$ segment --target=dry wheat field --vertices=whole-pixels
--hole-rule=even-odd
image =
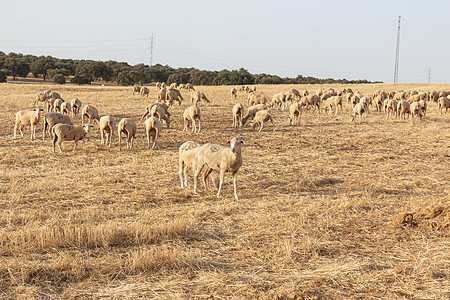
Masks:
[[[164,127],[157,149],[149,150],[140,118],[148,104],[155,101],[156,87],[150,86],[150,97],[133,96],[131,87],[28,84],[0,84],[0,298],[5,299],[180,299],[450,299],[450,113],[439,115],[436,103],[430,103],[427,116],[423,121],[385,119],[385,115],[371,110],[366,123],[351,122],[351,105],[344,103],[344,113],[330,115],[323,112],[303,112],[300,126],[288,126],[288,111],[273,110],[275,129],[269,124],[261,132],[253,131],[249,125],[236,131],[232,126],[231,108],[237,100],[246,106],[246,95],[240,92],[236,101],[229,96],[230,87],[195,87],[207,95],[212,103],[202,104],[202,131],[197,134],[183,131],[182,113],[188,104],[189,92],[183,91],[184,103],[171,107],[172,123],[169,129]],[[30,127],[25,127],[25,137],[13,138],[14,116],[18,110],[32,108],[35,93],[47,89],[58,91],[66,101],[75,97],[98,108],[100,115],[112,114],[117,121],[127,116],[139,123],[134,149],[119,151],[117,133],[110,148],[101,146],[98,125],[79,143],[76,153],[72,152],[73,142],[63,142],[64,153],[54,152],[50,138],[42,139],[43,122],[39,123],[36,140],[29,140]],[[178,147],[187,140],[224,144],[235,135],[246,141],[242,151],[244,163],[238,174],[239,201],[234,201],[231,177],[227,172],[221,196],[217,198],[214,191],[205,192],[201,183],[199,195],[193,194],[191,173],[188,188],[181,190],[178,175]],[[378,90],[450,90],[450,85],[374,84],[350,86],[365,95]],[[269,97],[292,87],[315,92],[320,86],[275,86],[257,86],[257,91]],[[338,84],[323,87],[345,88]],[[81,124],[80,116],[73,123]]]

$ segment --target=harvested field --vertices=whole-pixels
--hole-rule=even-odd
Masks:
[[[269,123],[260,134],[248,125],[236,131],[232,126],[231,108],[236,101],[229,95],[230,86],[196,87],[212,101],[202,105],[202,129],[200,133],[183,132],[182,114],[189,101],[189,92],[183,91],[184,103],[171,107],[172,121],[170,130],[164,127],[157,149],[149,151],[140,119],[146,106],[156,99],[156,89],[152,85],[149,97],[133,96],[131,87],[53,85],[31,84],[0,84],[0,297],[4,299],[25,298],[104,298],[315,299],[448,299],[450,295],[450,113],[439,115],[436,103],[429,103],[427,117],[422,121],[386,119],[384,113],[370,112],[365,123],[351,122],[351,105],[344,103],[344,114],[332,115],[303,112],[299,126],[288,126],[288,111],[273,110],[275,129]],[[18,110],[31,108],[36,93],[47,89],[58,91],[66,101],[76,97],[86,104],[95,105],[100,115],[111,114],[117,121],[128,116],[139,124],[134,149],[119,151],[116,133],[111,148],[101,146],[98,124],[78,146],[77,152],[72,154],[73,142],[63,142],[64,153],[54,153],[50,138],[42,140],[43,122],[38,125],[37,140],[29,140],[29,127],[25,127],[25,138],[13,139],[14,115]],[[244,163],[238,175],[239,201],[234,200],[230,174],[226,174],[221,197],[216,199],[214,191],[193,195],[191,175],[188,189],[181,190],[178,175],[178,147],[185,141],[224,143],[235,135],[246,140],[242,152]],[[350,86],[366,95],[380,89],[450,90],[450,85],[374,84]],[[256,86],[267,98],[293,87],[314,92],[321,86]],[[237,100],[246,106],[246,95],[239,91]],[[80,124],[82,118],[76,117],[73,123]],[[328,85],[339,89],[346,86]]]

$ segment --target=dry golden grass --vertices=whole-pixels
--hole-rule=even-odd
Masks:
[[[450,199],[449,195],[450,155],[450,114],[438,115],[436,104],[431,102],[426,120],[416,123],[406,120],[385,120],[384,114],[370,112],[367,124],[352,124],[349,105],[338,116],[306,112],[302,115],[300,127],[288,126],[287,111],[274,111],[276,131],[269,124],[261,134],[246,127],[236,132],[232,127],[230,87],[199,87],[213,102],[202,106],[202,133],[196,134],[183,132],[182,113],[187,104],[172,107],[173,128],[163,130],[158,149],[148,151],[141,123],[134,149],[119,152],[116,135],[111,149],[101,146],[97,126],[79,146],[77,153],[72,153],[73,142],[63,142],[64,153],[53,153],[50,139],[41,140],[42,122],[39,127],[37,140],[31,141],[26,127],[24,138],[13,139],[14,114],[17,110],[31,108],[35,93],[47,89],[58,91],[67,99],[78,97],[83,103],[95,105],[101,115],[110,114],[116,118],[129,117],[138,121],[147,104],[154,101],[155,88],[151,87],[151,98],[131,96],[131,88],[91,86],[86,87],[33,84],[0,84],[0,298],[9,298],[219,298],[330,299],[448,299],[450,295]],[[192,186],[185,190],[179,189],[178,168],[178,148],[183,141],[224,143],[234,135],[242,136],[246,143],[243,149],[244,164],[238,177],[240,202],[233,201],[231,178],[227,175],[222,196],[217,199],[214,192],[193,195]],[[379,89],[399,89],[450,90],[450,85],[384,85],[351,86],[365,95]],[[320,86],[258,86],[258,91],[269,97],[291,87],[316,91]],[[242,92],[237,100],[246,103]]]

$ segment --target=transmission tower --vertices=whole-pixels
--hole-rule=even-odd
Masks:
[[[399,55],[400,37],[400,26],[401,16],[399,16],[398,21],[398,28],[397,37],[396,54],[395,62],[394,79],[394,83],[398,83],[398,73]]]
[[[152,34],[150,44],[150,68],[152,65],[153,51],[153,47],[154,41],[153,32]]]

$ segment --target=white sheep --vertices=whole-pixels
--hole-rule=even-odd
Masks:
[[[83,139],[89,131],[91,126],[86,124],[86,127],[80,126],[76,126],[68,124],[56,124],[52,127],[51,131],[53,135],[53,151],[56,152],[56,145],[57,141],[61,153],[63,151],[61,145],[63,141],[74,141],[74,145],[73,152],[75,152],[77,147],[78,141]]]
[[[89,120],[89,124],[90,126],[92,121],[99,123],[99,116],[98,111],[94,106],[88,105],[84,105],[86,106],[83,106],[81,114],[82,120],[82,124],[84,127],[84,118],[86,118]]]
[[[332,107],[336,107],[336,110],[335,115],[339,114],[338,113],[338,109],[340,106],[341,112],[343,112],[342,99],[342,97],[340,96],[331,96],[325,100],[322,106],[323,111],[330,110],[328,111],[329,115],[332,111]]]
[[[144,95],[148,97],[149,93],[149,89],[148,88],[143,86],[143,87],[140,88],[140,95],[143,96],[144,96]]]
[[[136,85],[135,86],[134,84],[133,89],[132,95],[136,95],[134,94],[136,93],[140,94],[141,88],[140,86]]]
[[[450,109],[450,99],[449,99],[446,97],[440,97],[438,100],[438,109],[440,114],[442,115],[443,110],[445,107],[445,111],[446,113],[449,107]]]
[[[135,122],[129,118],[124,118],[119,122],[118,127],[119,146],[119,150],[121,150],[121,135],[123,132],[126,136],[127,140],[127,149],[131,149],[133,145],[133,141],[135,137],[137,131],[137,127]]]
[[[36,128],[40,120],[41,109],[39,107],[34,111],[27,111],[23,110],[19,111],[15,114],[14,138],[15,139],[16,139],[16,135],[17,129],[19,126],[19,131],[22,137],[24,137],[24,135],[22,131],[23,127],[27,125],[30,125],[31,129],[31,139],[36,139]]]
[[[177,89],[178,86],[176,82],[174,82],[170,84],[169,88],[172,89]]]
[[[410,103],[404,100],[400,101],[399,101],[397,105],[397,114],[398,118],[402,119],[402,118],[404,119],[411,114],[410,107]]]
[[[271,105],[272,108],[276,107],[278,109],[282,108],[280,109],[284,110],[286,100],[286,96],[284,93],[280,92],[272,96],[272,100]]]
[[[207,98],[203,92],[195,91],[193,91],[191,95],[191,98],[190,105],[199,105],[202,100],[205,102],[210,103],[212,102]]]
[[[314,108],[314,112],[317,107],[318,112],[320,112],[320,100],[319,95],[313,94],[308,95],[303,97],[301,97],[300,102],[301,105],[306,107],[307,106],[311,106]]]
[[[70,103],[66,102],[64,102],[61,104],[60,111],[62,114],[66,114],[69,115],[71,113],[72,109]]]
[[[189,91],[195,91],[194,86],[190,83],[186,83],[185,86],[185,88]]]
[[[414,118],[419,118],[421,121],[422,117],[422,113],[420,103],[417,101],[415,101],[410,104],[410,109],[411,117]],[[409,98],[416,96],[417,95],[414,95]]]
[[[52,91],[48,93],[49,98],[62,99],[61,95],[59,93]]]
[[[48,133],[49,131],[50,137],[52,137],[51,130],[55,124],[67,124],[72,125],[72,122],[70,116],[68,115],[57,112],[48,112],[43,116],[44,122],[43,139],[45,139],[47,131]]]
[[[35,102],[34,100],[33,107],[34,107],[40,102],[46,102],[49,98],[47,94],[43,93],[37,93],[35,97]]]
[[[241,127],[243,126],[242,121],[244,110],[244,108],[242,104],[240,103],[236,103],[233,107],[232,111],[233,117],[233,127]]]
[[[181,101],[185,100],[184,99],[181,94],[179,90],[172,88],[170,88],[170,89],[166,91],[166,98],[171,104],[173,100],[178,101],[179,105],[181,105]]]
[[[421,113],[423,117],[424,118],[425,118],[427,111],[427,101],[425,100],[420,100],[419,102],[421,109]]]
[[[145,130],[147,136],[147,140],[149,149],[150,149],[150,139],[152,140],[153,144],[151,148],[153,148],[152,149],[157,147],[157,141],[161,131],[162,131],[162,125],[160,121],[157,117],[153,116],[145,120],[144,124]]]
[[[143,122],[145,118],[152,116],[158,117],[160,120],[165,122],[168,129],[170,126],[170,114],[168,111],[168,106],[165,102],[157,101],[156,103],[148,105],[145,112],[141,118],[141,122]]]
[[[53,110],[55,100],[57,99],[53,98],[49,98],[46,103],[46,111],[49,112],[53,111],[54,109]]]
[[[58,112],[62,112],[62,108],[61,107],[62,105],[65,101],[59,98],[56,98],[54,102],[53,103],[53,111]]]
[[[161,88],[157,93],[157,100],[165,100],[167,99],[166,94],[167,91],[166,88]]]
[[[225,172],[232,172],[234,191],[234,199],[239,200],[237,189],[237,174],[243,162],[241,151],[242,146],[245,142],[241,139],[235,137],[229,141],[230,147],[209,143],[202,145],[198,151],[196,163],[196,169],[194,173],[194,193],[198,194],[197,186],[198,178],[203,168],[207,168],[203,176],[203,181],[206,182],[206,179],[214,169],[220,172],[219,178],[220,176],[219,188],[217,194],[219,198],[224,180]],[[204,188],[208,190],[206,183]]]
[[[231,87],[230,93],[232,98],[236,99],[237,97],[237,92],[238,92],[236,88],[234,86],[232,89]]]
[[[265,109],[267,109],[267,106],[264,104],[256,104],[258,105],[254,105],[248,108],[247,111],[245,115],[242,119],[242,125],[246,125],[245,124],[249,119],[253,119],[258,111]]]
[[[364,114],[365,123],[366,122],[367,124],[367,112],[366,114],[367,108],[367,104],[364,102],[358,102],[353,108],[352,121],[354,121],[356,117],[356,115],[359,115],[359,123],[361,123],[361,119]]]
[[[111,147],[112,139],[114,134],[115,128],[116,123],[114,117],[109,115],[105,115],[107,116],[102,116],[99,120],[99,125],[101,140],[101,145],[104,145],[108,144],[110,148]]]
[[[384,102],[385,105],[386,119],[390,119],[392,115],[392,117],[397,117],[397,101],[392,99],[386,99]]]
[[[302,109],[301,105],[297,102],[294,102],[294,103],[290,105],[289,110],[289,118],[288,116],[289,121],[289,125],[298,125],[300,122],[300,118],[302,113]]]
[[[183,131],[187,131],[190,124],[192,121],[192,132],[196,133],[200,132],[201,128],[201,114],[200,107],[197,105],[193,106],[190,106],[186,108],[183,114],[184,126]],[[196,120],[198,120],[198,131],[197,129]]]
[[[252,126],[254,130],[256,126],[259,125],[259,132],[261,132],[263,128],[264,123],[270,121],[271,121],[273,128],[274,131],[275,129],[273,119],[273,118],[269,110],[265,109],[266,110],[261,110],[256,113],[251,125],[253,125]]]
[[[267,99],[264,95],[257,94],[254,92],[252,92],[248,94],[248,98],[247,99],[248,101],[247,106],[249,107],[258,104],[263,104],[267,105],[268,104],[268,100]]]
[[[79,112],[81,108],[82,104],[82,102],[77,98],[73,98],[70,102],[72,109],[72,116],[75,117]]]

